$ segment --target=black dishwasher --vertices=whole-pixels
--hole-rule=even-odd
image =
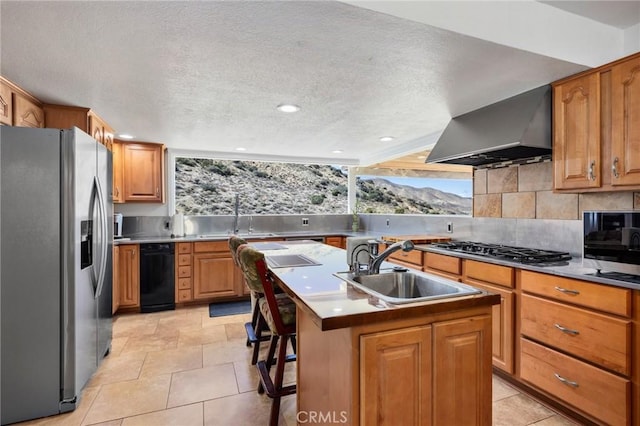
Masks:
[[[140,295],[141,313],[175,309],[174,259],[174,243],[146,243],[140,245]]]

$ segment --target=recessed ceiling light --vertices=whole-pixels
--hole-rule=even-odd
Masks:
[[[290,113],[299,111],[301,109],[299,106],[292,104],[281,104],[277,106],[277,109],[282,112]]]
[[[341,150],[333,150],[332,153],[336,154],[340,154],[344,152]]]
[[[246,148],[242,147],[238,147],[237,146],[236,151],[246,151]]]
[[[383,136],[378,139],[382,142],[389,142],[395,139],[391,136]]]
[[[122,139],[126,139],[128,140],[133,139],[133,136],[128,134],[119,134],[118,137]]]

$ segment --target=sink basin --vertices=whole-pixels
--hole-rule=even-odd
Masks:
[[[389,272],[370,275],[357,275],[350,273],[339,273],[335,275],[357,288],[380,299],[392,304],[401,304],[464,296],[481,293],[481,291],[467,285],[432,275],[409,272]]]

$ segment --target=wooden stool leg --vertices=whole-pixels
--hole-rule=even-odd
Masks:
[[[280,341],[278,349],[278,353],[274,385],[276,392],[280,392],[282,390],[282,386],[285,364],[286,366],[286,350],[289,337],[288,335],[284,335]],[[273,398],[270,416],[270,426],[277,426],[279,418],[280,404],[281,397],[278,395]]]
[[[259,313],[255,323],[255,330],[256,340],[254,344],[252,359],[251,364],[254,365],[256,364],[258,357],[260,348],[260,344],[262,340],[262,332],[265,327],[265,322],[266,322],[261,314]]]
[[[279,335],[272,335],[268,353],[265,363],[267,371],[270,371],[271,366],[274,361],[275,352],[279,339]],[[260,380],[258,388],[258,393],[264,393],[264,386]]]

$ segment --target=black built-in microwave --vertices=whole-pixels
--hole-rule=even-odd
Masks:
[[[609,271],[629,274],[640,275],[640,211],[584,211],[583,216],[583,265],[605,272]]]

